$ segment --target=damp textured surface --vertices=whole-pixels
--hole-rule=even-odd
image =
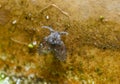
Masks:
[[[120,84],[120,4],[120,0],[108,0],[110,1],[104,0],[99,1],[97,0],[40,0],[0,0],[0,84],[47,84]],[[44,38],[50,34],[50,31],[41,27],[43,26],[47,26],[51,27],[55,30],[61,32],[67,32],[70,34],[61,36],[61,41],[63,41],[67,50],[67,57],[65,61],[60,61],[51,53],[46,50],[43,54],[39,55],[37,51],[39,44]]]

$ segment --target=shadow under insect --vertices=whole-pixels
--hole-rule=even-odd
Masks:
[[[50,27],[46,26],[42,26],[42,28],[45,28],[50,30],[50,35],[46,36],[43,41],[39,44],[38,50],[39,54],[44,54],[42,53],[47,54],[49,52],[53,52],[54,56],[57,58],[61,61],[65,61],[66,59],[67,54],[66,53],[66,47],[64,43],[61,39],[61,35],[66,35],[69,33],[65,32],[59,32],[54,30]]]

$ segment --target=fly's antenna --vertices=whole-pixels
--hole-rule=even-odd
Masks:
[[[56,30],[54,30],[50,27],[46,26],[42,26],[42,28],[45,28],[50,30],[50,32],[54,32]]]
[[[68,32],[60,32],[60,35],[68,35]]]

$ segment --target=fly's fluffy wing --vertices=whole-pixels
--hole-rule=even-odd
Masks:
[[[54,45],[53,50],[56,58],[57,58],[61,61],[65,61],[66,59],[66,55],[67,57],[66,52],[66,48],[64,44],[60,45]]]
[[[52,51],[54,53],[55,57],[61,61],[65,61],[66,59],[66,48],[64,44],[60,45],[56,44],[50,44],[46,41],[44,41],[40,43],[38,49],[39,56],[40,54],[44,54],[45,55]]]

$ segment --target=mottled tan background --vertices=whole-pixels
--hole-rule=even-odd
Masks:
[[[55,83],[62,84],[120,84],[120,0],[0,0],[0,69],[9,75],[24,76],[29,76],[31,73],[42,79],[46,81],[46,82],[51,81],[51,84]],[[49,34],[49,31],[41,28],[44,25],[53,27],[56,31],[65,31],[69,33],[69,35],[62,38],[67,48],[67,57],[66,62],[61,62],[56,59],[52,54],[47,54],[47,56],[39,55],[38,54],[36,49],[39,42],[43,40],[43,38]],[[33,49],[29,49],[28,45],[36,40],[37,44]],[[45,8],[52,4],[59,8],[51,7],[46,9]],[[68,13],[66,15],[62,13],[62,12]],[[46,16],[49,16],[49,19],[46,19]]]

